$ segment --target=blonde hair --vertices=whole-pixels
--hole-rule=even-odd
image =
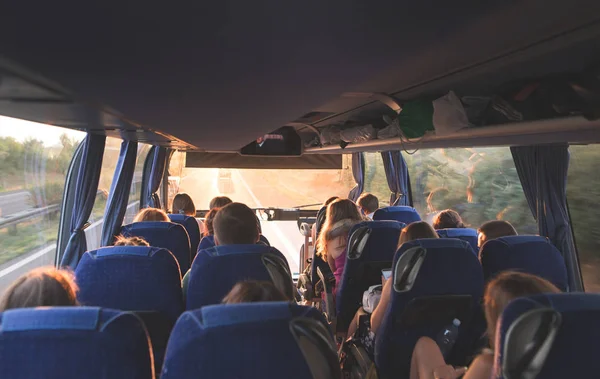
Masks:
[[[347,199],[338,199],[329,204],[326,211],[326,220],[317,240],[317,254],[326,261],[328,256],[327,247],[327,242],[342,236],[347,235],[355,224],[364,220],[359,211],[355,203]]]
[[[163,210],[156,208],[145,208],[138,213],[132,222],[160,221],[165,222],[169,222],[170,220],[167,214]]]
[[[213,208],[206,214],[204,224],[205,229],[204,236],[207,236],[214,235],[214,225],[213,227],[214,220],[216,215],[220,209],[221,208]]]
[[[537,276],[525,273],[507,271],[499,274],[487,284],[484,297],[484,308],[487,325],[487,331],[490,344],[493,348],[495,342],[497,323],[502,313],[511,300],[520,297],[546,293],[558,293],[561,291],[550,282]]]
[[[69,271],[57,269],[53,267],[42,267],[31,271],[23,275],[14,281],[5,292],[0,302],[0,312],[10,309],[46,306],[71,306],[78,305],[76,298],[78,288],[75,282],[73,274]]]
[[[410,224],[403,229],[400,235],[398,243],[398,247],[407,242],[412,241],[417,239],[438,238],[439,237],[435,230],[426,222],[422,221],[418,221]]]
[[[184,193],[179,193],[173,198],[172,209],[173,213],[182,214],[195,217],[196,213],[196,208],[194,203],[192,199],[188,194]]]
[[[116,237],[115,241],[114,246],[146,246],[146,247],[150,246],[148,242],[144,239],[136,236],[126,237],[122,235],[120,235]]]

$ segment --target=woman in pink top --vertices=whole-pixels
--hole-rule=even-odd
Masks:
[[[360,213],[356,204],[350,200],[346,199],[338,199],[328,205],[326,213],[326,221],[324,225],[317,241],[317,254],[323,258],[329,265],[336,279],[336,286],[340,281],[346,261],[346,248],[350,230],[356,224],[364,220]]]

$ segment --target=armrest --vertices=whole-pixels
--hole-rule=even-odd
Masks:
[[[323,273],[320,267],[317,268],[317,273],[323,286],[323,292],[325,296],[325,308],[324,312],[332,327],[332,330],[335,331],[337,319],[333,290],[335,282],[335,276],[330,271],[326,274]]]

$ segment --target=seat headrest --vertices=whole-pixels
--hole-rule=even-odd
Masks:
[[[136,222],[122,226],[124,231],[147,230],[161,230],[180,229],[185,231],[185,227],[184,229],[182,225],[173,222],[159,221],[145,221],[141,222]]]
[[[199,321],[204,328],[214,327],[244,323],[263,322],[267,322],[271,320],[288,319],[293,316],[291,311],[289,302],[257,302],[253,303],[213,305],[203,307],[199,313],[194,314],[200,316]]]
[[[400,233],[405,224],[397,221],[365,221],[357,224],[353,226],[349,233],[348,254],[348,259],[357,259],[361,257],[364,250],[368,243],[376,245],[388,245],[390,241],[387,241],[391,238],[395,250]],[[371,235],[375,235],[372,241],[371,239]]]
[[[194,220],[195,222],[195,218],[194,217],[183,214],[169,214],[168,216],[171,221],[176,222],[184,222]]]
[[[210,247],[212,248],[201,250],[206,254],[214,257],[219,256],[252,253],[258,254],[271,253],[282,254],[275,248],[267,245],[261,244],[240,244],[238,245],[221,245]]]
[[[1,331],[51,330],[97,330],[100,325],[101,308],[95,307],[54,307],[52,308],[27,308],[7,310],[2,315],[0,326]]]
[[[391,207],[386,207],[376,210],[373,216],[373,220],[394,220],[409,224],[417,221],[421,221],[421,218],[417,211],[413,208],[408,206],[389,206]]]
[[[445,229],[440,229],[436,230],[436,231],[440,237],[447,238],[469,237],[473,237],[477,238],[478,236],[476,229],[466,228],[447,228]]]
[[[152,257],[158,254],[164,254],[166,253],[171,254],[168,250],[161,248],[156,247],[138,246],[114,246],[112,247],[105,247],[95,250],[86,252],[93,258],[99,258],[111,256],[137,256]]]

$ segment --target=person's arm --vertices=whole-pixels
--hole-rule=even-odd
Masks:
[[[463,379],[486,379],[490,378],[493,370],[494,358],[493,353],[489,352],[485,352],[477,356],[463,377]]]
[[[377,306],[373,311],[371,318],[371,331],[376,335],[377,331],[381,324],[385,313],[390,301],[391,295],[392,278],[389,278],[386,282],[383,288],[381,298]]]

